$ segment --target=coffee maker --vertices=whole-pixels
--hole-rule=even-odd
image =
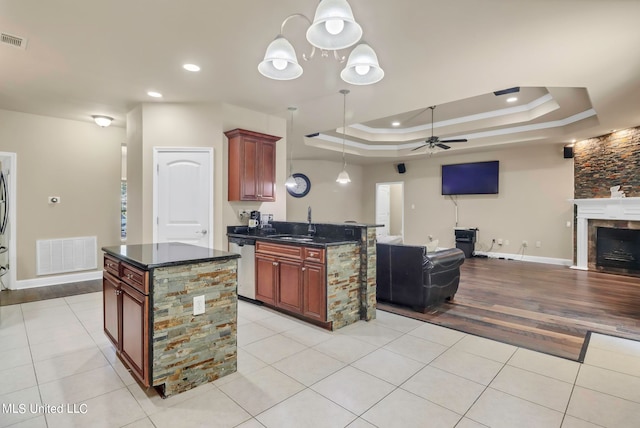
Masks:
[[[260,211],[251,211],[250,214],[249,222],[248,224],[249,228],[257,228],[260,224],[261,219],[261,215]]]

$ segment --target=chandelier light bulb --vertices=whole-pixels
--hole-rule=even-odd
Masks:
[[[344,28],[344,21],[340,19],[330,19],[325,22],[325,27],[328,33],[332,35],[336,35],[342,32]]]
[[[363,76],[370,72],[371,67],[368,65],[357,65],[356,67],[355,65],[355,70],[358,75]]]
[[[275,68],[278,70],[284,70],[287,66],[287,61],[283,59],[274,59],[272,62],[274,68]]]

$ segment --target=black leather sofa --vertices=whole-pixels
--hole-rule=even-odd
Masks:
[[[460,277],[460,267],[465,259],[464,251],[456,248],[427,253],[426,248],[421,246],[404,245],[377,243],[377,299],[391,303],[410,306],[416,311],[425,312],[427,308],[453,298],[458,288]]]

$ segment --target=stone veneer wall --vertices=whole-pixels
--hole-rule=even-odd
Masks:
[[[600,198],[610,198],[609,188],[618,184],[628,197],[640,197],[640,127],[636,127],[606,135],[585,140],[575,144],[574,149],[574,195],[575,199]]]
[[[153,270],[152,289],[153,308],[152,367],[152,385],[157,386],[164,385],[164,395],[168,396],[185,391],[237,371],[237,259],[157,268]],[[205,314],[193,316],[193,297],[205,295]]]
[[[360,319],[360,300],[359,296],[360,288],[359,273],[360,247],[354,243],[336,246],[329,246],[326,250],[327,261],[326,265],[327,287],[327,321],[332,323],[332,329],[335,330],[356,322]]]
[[[361,288],[360,292],[361,302],[361,318],[368,321],[376,318],[376,307],[377,303],[376,296],[377,279],[376,274],[377,261],[376,244],[376,227],[371,227],[366,229],[362,229],[362,234],[361,239],[362,243],[361,260]]]

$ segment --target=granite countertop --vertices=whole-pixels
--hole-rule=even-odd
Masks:
[[[106,247],[101,248],[106,253],[121,260],[128,262],[143,269],[211,261],[215,261],[239,258],[240,255],[223,251],[193,245],[174,242],[167,243],[125,245]]]

